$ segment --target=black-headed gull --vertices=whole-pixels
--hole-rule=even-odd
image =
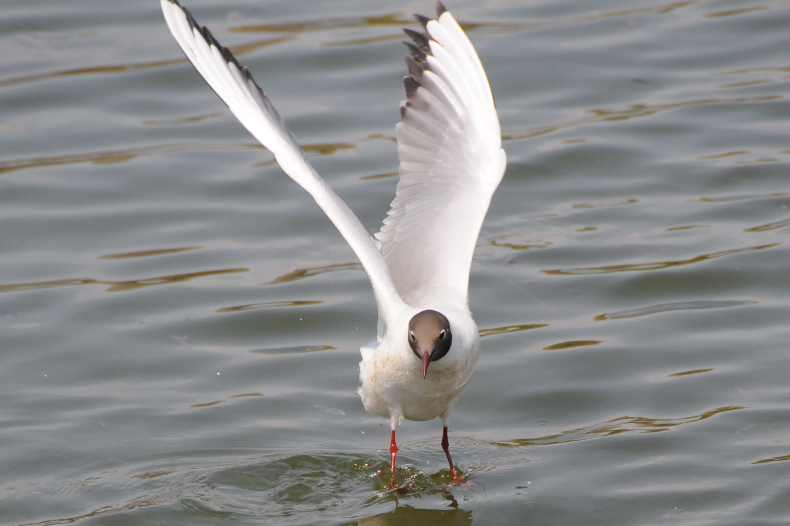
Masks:
[[[447,428],[451,411],[473,371],[480,353],[478,329],[468,308],[468,280],[475,244],[492,196],[503,176],[506,164],[498,118],[487,77],[471,43],[450,12],[437,2],[437,19],[430,19],[417,15],[427,34],[404,29],[415,44],[408,43],[406,87],[407,100],[401,103],[402,122],[396,126],[400,176],[395,198],[380,231],[372,238],[356,216],[313,169],[290,130],[246,68],[175,0],[160,0],[164,15],[172,34],[196,69],[246,128],[273,154],[283,170],[313,196],[359,258],[372,284],[379,315],[377,340],[361,348],[359,393],[366,410],[391,420],[391,484],[394,488],[396,446],[395,431],[402,419],[424,421],[442,417],[444,426],[441,445],[447,457],[453,480],[459,480],[449,452]]]

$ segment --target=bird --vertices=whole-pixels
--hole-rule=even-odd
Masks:
[[[415,15],[424,33],[405,27],[408,75],[404,77],[406,99],[400,105],[401,120],[395,127],[399,160],[399,177],[395,195],[380,231],[371,236],[354,213],[314,170],[292,132],[247,68],[203,26],[176,0],[159,0],[169,30],[195,68],[246,129],[272,153],[283,171],[311,194],[357,256],[371,283],[378,311],[376,340],[361,347],[359,395],[366,411],[389,420],[391,429],[390,454],[390,488],[395,489],[396,429],[403,420],[426,421],[441,417],[443,425],[441,446],[447,458],[453,483],[467,482],[458,475],[449,450],[448,428],[450,416],[480,357],[479,332],[468,306],[469,273],[475,245],[492,197],[506,170],[506,155],[501,143],[501,129],[490,85],[474,46],[449,10],[437,1],[435,18]]]

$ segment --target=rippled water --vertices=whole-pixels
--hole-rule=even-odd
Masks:
[[[405,423],[399,429],[399,482],[415,486],[405,497],[386,493],[389,433],[386,421],[365,413],[357,396],[359,346],[375,337],[375,306],[368,281],[349,248],[307,194],[284,175],[182,58],[154,0],[118,2],[6,0],[0,7],[0,226],[0,524],[575,524],[780,524],[790,514],[790,417],[788,298],[790,60],[787,55],[790,6],[783,0],[447,2],[476,45],[492,81],[510,163],[480,237],[471,278],[471,305],[484,339],[479,367],[453,415],[450,448],[472,487],[453,487],[440,445],[441,423]],[[395,190],[397,161],[393,137],[405,70],[400,31],[412,11],[431,13],[431,2],[389,3],[184,0],[194,13],[254,71],[324,177],[372,231],[377,230]]]

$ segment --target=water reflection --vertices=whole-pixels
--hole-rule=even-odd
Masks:
[[[698,159],[704,160],[711,159],[717,159],[729,157],[734,156],[748,154],[752,152],[745,150],[738,150],[736,151],[727,152],[720,154],[705,156],[698,157]]]
[[[790,461],[790,455],[782,455],[784,456],[779,456],[766,459],[764,459],[752,462],[753,465],[763,464],[777,462]]]
[[[536,240],[537,241],[529,241],[524,238],[524,236],[516,234],[491,237],[486,240],[491,246],[509,248],[513,250],[524,250],[532,248],[545,248],[553,245],[552,242]],[[512,242],[515,237],[516,242]]]
[[[365,29],[385,27],[395,27],[399,29],[405,26],[414,26],[415,22],[412,17],[399,13],[388,14],[363,17],[337,18],[324,18],[304,21],[275,24],[260,24],[234,27],[229,30],[233,32],[302,33],[306,32],[357,29]],[[542,25],[539,24],[469,23],[459,21],[460,25],[468,32],[484,29],[499,31],[517,31]],[[324,42],[324,46],[358,45],[403,38],[402,32],[398,31],[394,33],[340,41]]]
[[[366,518],[359,519],[353,522],[347,523],[347,526],[355,525],[364,526],[400,526],[404,525],[417,526],[470,526],[473,522],[472,511],[457,509],[457,503],[449,493],[450,506],[456,509],[435,510],[414,508],[406,505],[397,506],[393,511]]]
[[[580,441],[632,432],[653,433],[665,431],[681,425],[693,423],[708,419],[722,413],[744,409],[742,406],[725,406],[709,410],[697,415],[672,419],[624,416],[601,423],[581,428],[573,429],[550,435],[531,438],[517,439],[505,442],[496,442],[491,445],[509,448],[514,447],[550,445]]]
[[[264,396],[263,393],[255,392],[250,393],[245,393],[234,395],[227,397],[227,400],[217,400],[209,402],[190,405],[191,408],[201,408],[210,407],[221,404],[228,400],[243,398],[254,397],[260,397]]]
[[[742,74],[746,74],[754,72],[781,72],[785,73],[790,72],[790,67],[755,67],[743,69],[722,72],[717,75],[727,75]]]
[[[232,268],[188,273],[124,281],[113,281],[90,279],[73,279],[26,283],[18,284],[0,285],[0,293],[42,289],[48,288],[79,285],[109,285],[107,292],[129,291],[156,285],[169,284],[188,281],[198,278],[229,273],[248,272],[247,268]]]
[[[99,256],[99,259],[120,259],[155,256],[182,252],[187,251],[200,249],[200,246],[193,246],[189,247],[183,247],[163,249],[158,249],[125,253],[113,254]]]
[[[549,351],[558,350],[562,350],[579,347],[586,346],[596,345],[602,343],[602,341],[594,340],[575,340],[571,341],[568,341],[555,344],[544,347],[543,350]]]
[[[764,10],[768,8],[765,6],[757,6],[759,7],[754,7],[731,10],[708,14],[703,16],[710,18],[714,18],[732,16],[739,15],[750,12]]]
[[[522,325],[513,325],[498,327],[483,329],[479,329],[479,335],[481,338],[494,335],[505,334],[527,330],[537,329],[546,327],[550,324],[524,324]]]
[[[760,84],[773,82],[772,80],[764,79],[762,80],[758,80],[746,81],[734,83],[722,84],[716,86],[719,88],[734,88]]]
[[[709,228],[712,226],[710,225],[687,225],[685,226],[684,226],[668,228],[664,231],[668,232],[693,229],[698,228]]]
[[[19,159],[0,162],[0,174],[24,169],[65,165],[77,163],[90,162],[96,164],[110,164],[126,162],[141,156],[168,153],[213,150],[229,150],[245,148],[265,149],[261,144],[229,144],[221,143],[209,144],[201,143],[199,144],[170,144],[121,150],[82,153],[77,154]],[[355,148],[353,144],[343,143],[320,143],[300,145],[305,152],[313,152],[325,155],[333,154],[339,150]],[[272,159],[256,166],[271,164],[276,160]]]
[[[686,0],[663,5],[599,12],[587,15],[528,23],[502,23],[470,22],[458,21],[466,32],[500,33],[583,24],[602,19],[629,17],[638,15],[661,14],[669,14],[677,10],[699,3],[702,0]],[[306,32],[337,29],[346,29],[394,26],[399,28],[416,24],[412,18],[401,13],[393,13],[368,17],[324,18],[305,21],[276,24],[266,24],[238,26],[229,30],[233,32],[267,32],[271,33],[290,32]],[[396,35],[375,37],[378,39],[402,38],[402,33]],[[331,43],[328,45],[359,42],[367,42],[371,40],[356,40],[352,41]]]
[[[745,195],[725,196],[713,198],[700,198],[698,202],[711,203],[731,202],[747,200],[754,200],[767,199],[775,197],[782,197],[790,195],[789,193],[783,192],[776,192],[778,193],[761,194]]]
[[[720,300],[716,301],[699,301],[677,302],[656,305],[635,309],[606,313],[596,316],[593,320],[598,321],[631,318],[653,314],[673,311],[686,310],[712,309],[743,306],[757,303],[757,301],[749,300]]]
[[[392,135],[386,135],[378,133],[374,134],[370,134],[365,138],[362,140],[374,140],[381,139],[389,141],[393,143],[397,144],[397,140],[396,136]]]
[[[296,306],[307,306],[320,304],[324,302],[320,300],[295,300],[293,301],[277,301],[256,303],[230,307],[221,308],[216,311],[218,313],[235,312],[247,310],[251,310],[265,308],[274,308]]]
[[[744,230],[747,232],[761,232],[766,231],[773,230],[785,227],[790,225],[790,219],[786,219],[784,220],[746,229]]]
[[[316,153],[323,155],[330,155],[335,153],[339,150],[351,149],[356,147],[355,145],[347,143],[318,143],[314,144],[304,144],[300,145],[303,151],[307,152]],[[272,155],[269,160],[253,164],[252,167],[260,167],[274,165],[276,164],[276,158]],[[251,144],[250,147],[258,148],[268,151],[262,144]]]
[[[224,113],[212,113],[190,117],[168,120],[148,120],[142,121],[142,124],[149,125],[162,125],[169,126],[181,124],[191,124],[203,121],[204,120],[214,118],[219,118],[224,116]]]
[[[760,158],[756,159],[747,161],[738,161],[734,164],[743,164],[764,163],[772,163],[781,161],[777,158]]]
[[[76,523],[83,520],[108,515],[121,513],[147,507],[160,505],[169,502],[169,499],[159,499],[155,497],[149,498],[145,498],[135,499],[120,505],[113,506],[107,505],[80,515],[70,516],[34,522],[21,523],[16,526],[56,526]]]
[[[605,122],[615,122],[648,116],[682,107],[725,103],[729,104],[759,102],[783,99],[781,95],[769,95],[769,96],[733,98],[718,98],[698,99],[666,104],[633,104],[623,109],[595,109],[587,110],[589,116],[570,120],[556,124],[525,128],[507,133],[502,136],[502,140],[517,140],[531,138],[578,126],[594,123]]]
[[[308,21],[273,24],[262,24],[232,27],[229,31],[238,33],[259,32],[277,33],[284,32],[306,32],[333,29],[341,29],[383,26],[394,26],[399,28],[405,25],[414,25],[414,20],[410,17],[406,17],[402,12],[377,16],[350,18],[322,18]]]
[[[597,204],[589,204],[583,203],[579,204],[575,204],[570,208],[577,209],[587,209],[604,208],[634,204],[640,202],[634,198],[630,198],[622,201],[614,201]]]
[[[190,407],[194,408],[198,408],[209,407],[223,403],[224,403],[224,400],[218,400],[216,401],[215,401],[204,403],[190,405]]]
[[[128,161],[142,155],[178,151],[185,148],[181,145],[174,145],[162,145],[144,148],[135,148],[131,149],[57,156],[39,157],[0,162],[0,174],[23,169],[64,165],[76,163],[89,162],[96,164],[118,163]]]
[[[118,73],[167,66],[187,61],[186,57],[182,59],[176,59],[134,64],[128,64],[104,66],[98,66],[57,71],[33,75],[18,77],[4,80],[0,80],[0,88],[20,84],[29,83],[76,75]]]
[[[105,74],[112,73],[122,73],[164,67],[187,62],[186,58],[168,60],[104,66],[97,66],[64,70],[0,80],[0,88],[15,85],[49,80],[62,77],[67,77],[79,75]],[[294,37],[287,36],[277,38],[267,39],[230,47],[233,54],[237,56],[268,46],[289,40]]]
[[[139,148],[133,148],[122,150],[95,152],[68,155],[28,158],[0,162],[0,174],[25,169],[52,166],[58,166],[77,163],[90,162],[96,164],[106,164],[127,162],[141,156],[154,154],[213,149],[235,149],[245,147],[240,145],[207,145],[168,144]]]
[[[263,349],[255,349],[250,351],[250,353],[275,355],[280,354],[296,354],[317,352],[337,349],[336,347],[329,345],[314,345],[310,346],[299,346],[283,347]]]
[[[393,177],[399,175],[399,173],[397,172],[389,172],[387,173],[377,174],[373,175],[365,176],[360,177],[360,180],[373,180]]]
[[[324,273],[337,271],[340,270],[362,270],[362,267],[360,263],[345,263],[341,264],[335,264],[324,266],[301,269],[297,269],[293,271],[275,278],[273,281],[266,283],[266,285],[281,284],[319,275]]]
[[[134,479],[144,480],[157,478],[163,476],[173,473],[173,471],[169,470],[163,470],[161,471],[150,472],[132,476],[131,478]]]
[[[320,143],[316,144],[309,144],[300,146],[304,152],[315,152],[324,155],[328,155],[333,154],[339,150],[351,149],[355,148],[355,145],[347,143]]]
[[[678,266],[687,265],[736,254],[776,247],[782,243],[775,243],[773,244],[763,245],[738,249],[727,250],[698,256],[685,260],[616,265],[596,267],[548,270],[543,270],[541,272],[551,275],[578,275],[605,274],[617,272],[661,270]]]
[[[666,376],[670,378],[677,377],[682,377],[696,374],[700,374],[713,371],[713,368],[707,368],[705,369],[698,369],[680,372],[672,374]]]

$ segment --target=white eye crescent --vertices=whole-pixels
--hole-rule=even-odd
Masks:
[[[441,339],[444,339],[446,335],[446,331],[444,330],[442,330],[439,335],[440,340]]]

